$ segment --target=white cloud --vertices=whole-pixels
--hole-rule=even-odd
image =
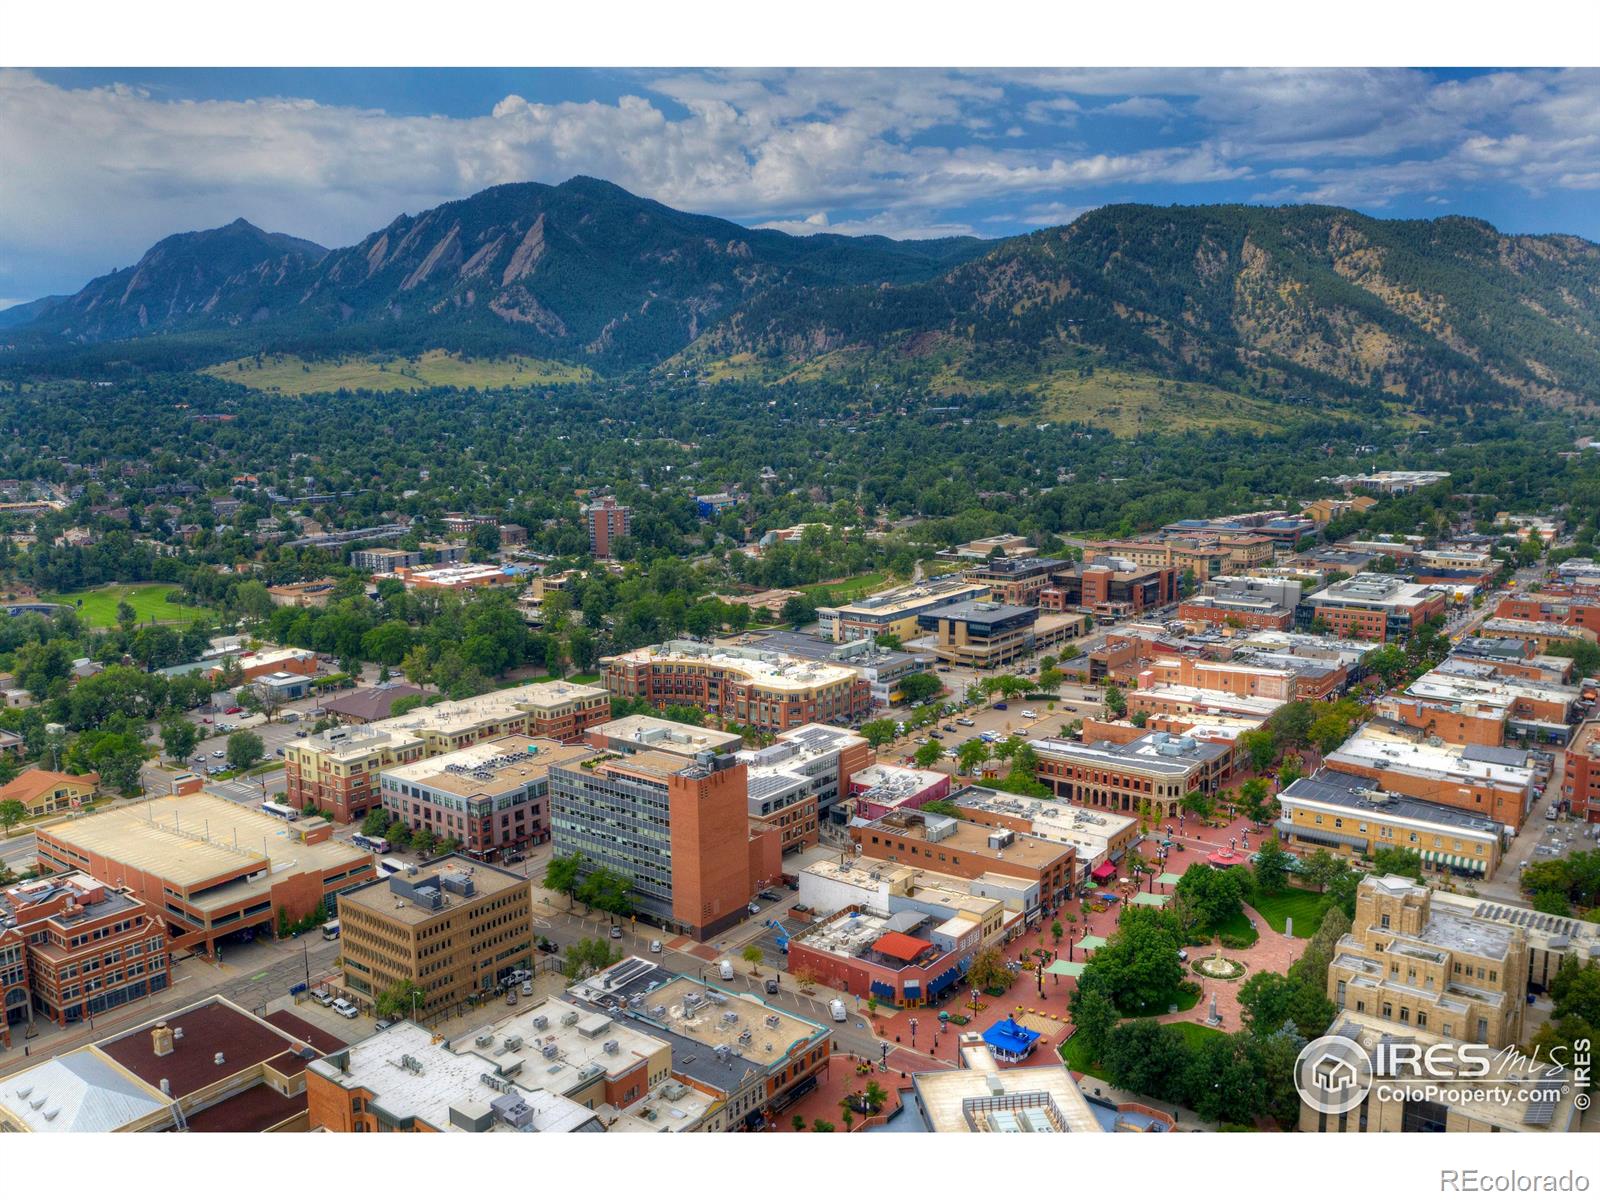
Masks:
[[[1135,96],[1102,107],[1097,111],[1103,114],[1127,118],[1165,120],[1179,115],[1178,109],[1167,100],[1154,96]]]
[[[763,222],[757,228],[771,229],[799,236],[826,233],[850,236],[877,235],[903,240],[914,240],[977,235],[975,227],[963,222],[941,221],[929,214],[883,211],[868,217],[831,222],[826,213],[818,212],[802,219],[780,219]]]
[[[961,231],[1000,207],[1033,214],[1021,220],[1056,223],[1093,201],[1160,196],[1158,189],[1235,183],[1259,200],[1313,200],[1381,206],[1473,188],[1510,187],[1528,194],[1600,188],[1600,71],[1500,71],[1457,80],[1406,70],[1171,70],[1073,71],[682,71],[633,73],[633,93],[611,101],[549,103],[510,94],[479,116],[430,118],[274,96],[242,101],[181,101],[129,87],[67,88],[27,71],[0,71],[0,288],[16,295],[75,286],[85,276],[126,264],[168,232],[223,224],[236,216],[333,245],[347,244],[394,218],[498,183],[595,175],[673,206],[776,226],[928,236]],[[1128,150],[1082,140],[1080,117],[1090,111],[1150,120],[1154,144]],[[875,214],[830,222],[828,212]]]

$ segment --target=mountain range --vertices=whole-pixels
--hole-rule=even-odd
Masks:
[[[1053,378],[1107,366],[1234,389],[1337,398],[1374,394],[1423,405],[1518,399],[1557,403],[1600,402],[1600,246],[1567,235],[1506,235],[1478,219],[1382,220],[1339,207],[1113,205],[1093,210],[1068,225],[1011,238],[908,241],[823,234],[801,237],[677,211],[600,180],[578,177],[556,186],[510,183],[397,220],[353,246],[334,250],[238,221],[219,229],[175,235],[158,243],[135,265],[95,279],[74,296],[50,297],[0,315],[19,350],[163,339],[210,360],[263,350],[318,354],[441,348],[479,355],[518,352],[617,372],[668,363],[704,368],[738,363],[771,379],[835,366],[919,373],[950,391],[1037,387]]]

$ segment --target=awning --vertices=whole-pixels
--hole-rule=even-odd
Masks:
[[[1091,877],[1096,880],[1102,882],[1114,877],[1117,872],[1116,865],[1109,860],[1105,860],[1091,871]]]
[[[1037,1032],[1019,1024],[1009,1018],[1004,1018],[983,1032],[983,1040],[1001,1057],[1011,1059],[1019,1058],[1029,1053],[1041,1035]]]
[[[1085,951],[1101,948],[1107,944],[1107,939],[1097,935],[1090,934],[1083,937],[1077,942],[1077,946]]]
[[[1137,893],[1133,899],[1134,904],[1150,907],[1163,907],[1172,901],[1172,893]]]
[[[1085,968],[1085,964],[1058,959],[1045,968],[1045,973],[1059,976],[1074,977],[1080,976]]]
[[[888,932],[879,937],[872,945],[873,950],[886,956],[908,962],[914,961],[918,956],[931,947],[932,943],[898,932]]]
[[[1165,872],[1157,877],[1156,883],[1172,887],[1181,881],[1181,875],[1173,872]]]
[[[917,980],[908,980],[903,982],[902,987],[902,991],[907,998],[921,995],[921,982]]]

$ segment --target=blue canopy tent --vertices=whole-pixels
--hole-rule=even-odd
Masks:
[[[1009,1017],[1001,1020],[984,1031],[982,1037],[997,1059],[1008,1062],[1018,1062],[1030,1055],[1041,1035],[1037,1032],[1018,1024]]]

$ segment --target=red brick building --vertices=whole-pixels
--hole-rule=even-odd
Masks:
[[[171,975],[164,921],[139,900],[79,870],[17,884],[0,891],[0,909],[10,933],[23,941],[22,979],[5,984],[7,1010],[13,1009],[11,989],[24,986],[30,994],[33,1009],[47,1020],[64,1024],[96,1015],[166,989]],[[9,976],[17,976],[14,962]]]
[[[617,504],[614,498],[607,496],[589,505],[584,510],[584,519],[589,533],[591,553],[597,558],[608,558],[612,556],[613,548],[617,540],[628,535],[631,529],[631,508]]]
[[[1506,596],[1499,600],[1494,614],[1496,618],[1556,623],[1584,629],[1600,636],[1600,598],[1574,594],[1548,593],[1528,593]]]
[[[1566,753],[1562,789],[1562,802],[1573,817],[1590,822],[1600,822],[1600,718],[1583,724],[1573,739]]]

